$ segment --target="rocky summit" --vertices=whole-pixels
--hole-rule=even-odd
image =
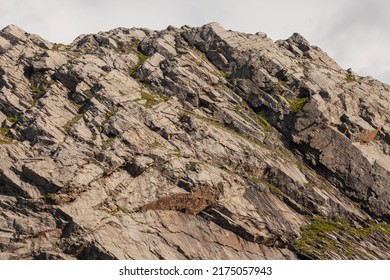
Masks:
[[[0,259],[390,259],[390,86],[369,77],[360,77],[350,69],[344,70],[324,52],[296,33],[286,40],[272,41],[265,33],[248,34],[226,30],[216,22],[198,28],[187,26],[156,31],[142,28],[119,28],[106,32],[79,36],[70,45],[54,44],[11,25],[0,31]]]

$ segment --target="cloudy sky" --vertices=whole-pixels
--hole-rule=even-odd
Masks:
[[[153,29],[162,29],[170,25],[179,27],[185,24],[199,26],[212,21],[219,21],[225,28],[249,33],[264,32],[274,40],[288,38],[294,31],[302,34],[312,44],[318,46],[332,57],[344,68],[350,68],[362,75],[370,75],[390,85],[390,0],[326,0],[242,0],[238,1],[208,0],[187,1],[183,0],[27,0],[0,0],[0,29],[12,23],[31,33],[35,33],[52,42],[68,43],[81,34],[92,33],[109,30],[120,26],[129,27],[147,27]]]

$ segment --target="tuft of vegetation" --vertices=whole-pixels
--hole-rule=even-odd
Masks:
[[[75,124],[82,118],[84,114],[77,114],[77,115],[66,123],[63,127],[66,132],[69,132],[71,127]]]
[[[302,229],[301,237],[296,240],[294,244],[295,249],[301,253],[308,256],[323,258],[323,259],[327,258],[327,253],[334,251],[338,251],[342,250],[346,257],[350,258],[355,254],[353,248],[353,243],[366,238],[372,234],[379,233],[390,236],[390,224],[380,223],[371,224],[369,227],[359,229],[351,226],[345,222],[325,219],[321,217],[317,217],[311,221],[311,223]],[[348,240],[340,241],[337,235],[341,235]]]
[[[57,81],[52,79],[48,80],[50,81],[46,81],[48,82],[46,83],[49,88],[54,85],[57,84]]]
[[[151,147],[156,148],[164,146],[159,142],[157,141],[154,141],[151,145]]]
[[[6,136],[8,133],[10,129],[9,128],[1,127],[0,129],[0,133],[2,136]]]
[[[272,193],[272,191],[278,193],[282,193],[282,191],[276,186],[268,182],[263,182],[263,184],[265,184],[271,191]]]
[[[56,195],[52,193],[49,193],[45,194],[45,195],[41,197],[41,199],[46,200],[50,200],[54,198],[55,196]]]
[[[180,150],[177,150],[172,154],[179,158],[183,156],[183,155]]]
[[[195,117],[195,118],[208,123],[209,124],[213,125],[215,127],[223,130],[235,136],[237,136],[245,140],[263,148],[267,148],[267,146],[261,142],[242,133],[240,133],[232,129],[225,126],[218,122],[211,119],[209,119],[205,117],[197,115],[193,113],[188,113],[188,115]]]
[[[121,53],[128,53],[132,51],[138,52],[137,51],[137,50],[139,46],[139,42],[134,42],[132,43],[128,43],[124,44],[122,43],[118,43],[118,47],[115,50],[115,52],[120,54]]]
[[[105,118],[102,123],[102,126],[104,126],[109,120],[111,118],[114,116],[115,116],[116,113],[114,112],[106,112],[105,114]]]
[[[295,113],[299,112],[305,104],[309,99],[308,97],[300,98],[296,98],[295,101],[292,100],[286,97],[285,98],[286,100],[289,104],[291,108],[291,111]]]
[[[51,50],[54,51],[61,51],[61,49],[66,47],[64,44],[60,43],[54,43]]]
[[[134,100],[135,101],[145,100],[146,101],[144,105],[145,108],[149,108],[154,105],[158,104],[169,99],[170,98],[159,93],[155,92],[147,93],[149,92],[142,91],[141,94],[141,98]]]
[[[260,111],[257,115],[260,124],[264,130],[269,132],[273,131],[273,128],[269,122],[265,111]]]
[[[242,106],[240,104],[236,104],[234,109],[236,112],[240,112],[242,110]]]
[[[13,124],[17,124],[15,123],[19,122],[20,119],[19,116],[14,116],[10,115],[12,116],[7,116],[7,120]]]
[[[102,143],[102,148],[104,148],[108,145],[113,142],[115,138],[114,137],[110,137],[108,138],[104,141]]]
[[[0,144],[11,144],[13,143],[13,139],[12,139],[8,137],[4,137],[0,138]]]
[[[225,79],[227,79],[225,80],[229,79],[229,74],[223,71],[220,71],[220,75]]]
[[[8,133],[10,129],[9,128],[5,128],[3,127],[1,128],[0,129],[0,144],[10,144],[14,141],[12,139],[6,136]]]
[[[202,51],[201,50],[194,47],[193,46],[193,50],[195,50],[204,60],[208,60],[206,53]]]
[[[356,80],[353,75],[349,74],[347,74],[345,78],[346,82],[348,82],[348,83],[356,81]]]
[[[158,92],[154,92],[156,91],[152,92],[152,94],[156,95],[165,102],[169,100],[170,98],[171,97],[162,94]]]
[[[34,81],[31,81],[30,90],[31,88],[31,90],[34,94],[34,98],[36,99],[42,97],[46,92],[47,91],[43,88],[39,86],[35,85]]]
[[[142,92],[141,94],[141,98],[146,101],[145,106],[147,108],[148,108],[159,103],[159,101],[158,100],[154,94],[150,94],[146,92]]]
[[[124,213],[124,214],[128,215],[128,212],[121,207],[117,205],[116,204],[116,208],[115,209],[111,211],[111,215],[114,216],[115,216],[120,212]]]
[[[247,178],[249,179],[248,180],[252,182],[257,184],[261,184],[266,186],[272,191],[278,193],[282,193],[282,191],[276,186],[266,181],[264,181],[252,176],[251,176]]]
[[[182,113],[180,114],[179,115],[179,121],[182,122],[183,122],[183,120],[187,119],[185,118],[190,118],[190,115],[186,113]]]
[[[191,171],[195,171],[193,172],[197,171],[198,164],[195,162],[191,162],[189,163],[188,163],[186,167],[187,169],[187,170]]]
[[[140,52],[137,52],[138,60],[137,64],[134,66],[135,67],[128,72],[130,72],[130,76],[134,76],[134,75],[136,72],[141,66],[149,57],[150,56],[145,55]]]

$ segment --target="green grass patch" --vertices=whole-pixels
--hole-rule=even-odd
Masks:
[[[69,132],[71,127],[75,124],[82,118],[84,114],[77,114],[77,115],[67,122],[63,127],[66,132]]]
[[[132,42],[134,43],[118,44],[118,46],[115,50],[115,52],[120,53],[128,53],[132,51],[137,52],[137,50],[139,46],[139,42]]]
[[[257,115],[259,122],[260,126],[261,125],[264,130],[269,132],[273,131],[273,128],[269,122],[265,111],[260,111]]]
[[[105,118],[102,123],[102,127],[103,126],[109,121],[110,117],[111,119],[114,115],[115,117],[115,112],[106,112],[105,114]]]
[[[63,44],[59,43],[54,43],[51,50],[54,51],[61,51],[61,50],[66,48],[67,47]]]
[[[2,128],[4,127],[0,128],[0,144],[12,144],[13,141],[14,140],[6,136],[9,132],[10,129],[8,128]]]
[[[46,92],[47,91],[43,88],[39,86],[35,85],[34,81],[31,81],[30,90],[31,88],[31,90],[34,94],[34,98],[39,98],[45,94]]]
[[[160,142],[156,141],[154,141],[151,145],[151,147],[156,148],[162,147],[163,146]]]
[[[193,50],[195,50],[204,60],[208,60],[207,57],[206,53],[205,53],[202,51],[196,48],[193,48]]]
[[[264,184],[272,191],[278,193],[282,193],[282,191],[276,186],[268,182],[263,182],[263,184]]]
[[[147,93],[148,92],[142,92],[141,94],[141,98],[147,102],[144,104],[146,108],[148,108],[159,103],[160,102],[157,98],[156,95]]]
[[[261,142],[248,136],[238,132],[225,126],[220,123],[210,119],[192,113],[188,113],[188,115],[192,116],[198,119],[208,123],[212,125],[217,128],[221,129],[235,136],[237,136],[245,140],[263,148],[267,148],[267,146]]]
[[[15,123],[19,122],[20,119],[19,116],[7,116],[7,120],[13,124],[17,124]]]
[[[156,105],[164,101],[170,100],[168,99],[170,98],[159,93],[155,92],[147,93],[149,92],[142,91],[141,94],[141,98],[134,100],[135,101],[145,100],[144,108],[149,108],[154,105]]]
[[[114,137],[110,137],[108,138],[104,141],[102,143],[102,147],[104,148],[108,145],[113,142],[115,138]]]
[[[345,78],[345,81],[349,83],[352,82],[356,81],[356,79],[351,74],[347,74]]]
[[[0,130],[0,134],[4,136],[6,136],[6,133],[7,135],[10,129],[9,128],[1,127]]]
[[[300,111],[305,104],[309,99],[308,97],[300,98],[296,98],[295,101],[292,100],[286,97],[285,98],[286,100],[289,104],[292,112],[296,113]]]
[[[179,158],[183,157],[183,155],[180,150],[176,150],[173,154],[175,156]]]
[[[131,76],[135,76],[134,75],[136,72],[149,57],[150,56],[145,55],[140,52],[137,52],[138,60],[137,64],[129,71]]]
[[[249,179],[248,180],[252,182],[257,184],[261,184],[267,186],[270,190],[275,192],[278,193],[282,193],[282,191],[276,186],[268,182],[264,181],[252,176],[251,176],[247,178]]]
[[[182,120],[188,117],[189,119],[190,117],[190,115],[186,113],[182,113],[180,114],[179,115],[179,121],[182,122],[184,122]]]
[[[343,250],[343,253],[346,257],[351,258],[358,253],[362,254],[354,249],[354,244],[358,245],[360,239],[364,239],[375,233],[381,233],[390,236],[390,225],[385,223],[374,223],[365,228],[356,228],[341,220],[329,220],[321,217],[317,217],[311,221],[311,223],[302,229],[301,236],[294,243],[294,247],[300,252],[306,255],[324,259],[327,258],[326,253],[330,251],[338,251]],[[341,243],[336,236],[340,235],[348,241]],[[358,255],[360,258],[364,256]]]
[[[225,79],[227,79],[225,80],[229,79],[229,74],[223,71],[220,71],[220,75]]]
[[[54,198],[55,196],[56,195],[52,193],[48,193],[46,194],[40,198],[44,200],[49,200]]]
[[[0,144],[11,144],[13,143],[13,139],[12,139],[8,137],[2,137],[4,138],[0,138]]]
[[[188,163],[186,167],[188,169],[186,170],[192,171],[196,171],[198,166],[199,165],[195,162],[192,162]]]
[[[47,80],[47,85],[50,87],[55,84],[57,84],[57,82],[55,80],[51,79],[48,81]]]

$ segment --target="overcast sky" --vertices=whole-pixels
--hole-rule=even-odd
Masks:
[[[119,27],[145,27],[153,29],[163,29],[170,25],[179,27],[185,24],[197,26],[214,21],[221,23],[225,28],[249,33],[264,32],[274,40],[288,38],[292,33],[297,32],[304,36],[312,44],[318,46],[332,57],[344,68],[350,68],[361,75],[370,75],[390,85],[390,0],[329,0],[325,1],[307,0],[244,0],[237,1],[209,0],[186,1],[181,0],[25,0],[0,0],[0,29],[12,23],[31,33],[37,34],[52,42],[69,43],[80,34],[95,33]]]

